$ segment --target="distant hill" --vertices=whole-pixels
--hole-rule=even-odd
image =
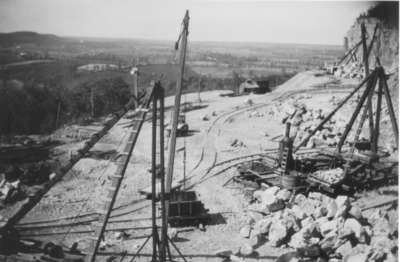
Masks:
[[[63,40],[63,38],[50,34],[40,34],[35,32],[25,31],[21,31],[17,32],[5,33],[0,33],[0,47],[9,47],[17,45],[28,44],[32,44],[40,46],[51,46],[60,44]]]

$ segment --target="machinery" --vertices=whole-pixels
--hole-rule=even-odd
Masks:
[[[181,114],[180,114],[178,118],[178,120],[176,132],[176,136],[178,137],[187,135],[189,128],[188,124],[186,123],[186,119],[185,115]],[[167,136],[170,137],[172,132],[172,126],[171,124],[166,127],[167,132]]]

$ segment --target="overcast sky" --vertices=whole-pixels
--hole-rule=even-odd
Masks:
[[[162,39],[169,40],[175,40],[179,30],[179,26],[186,9],[190,10],[190,40],[213,41],[241,41],[291,43],[343,44],[343,37],[358,15],[368,9],[372,2],[350,2],[346,1],[334,2],[295,2],[254,0],[84,0],[0,0],[0,32],[7,32],[24,30],[35,31],[42,33],[51,33],[63,36],[85,36],[108,37]]]

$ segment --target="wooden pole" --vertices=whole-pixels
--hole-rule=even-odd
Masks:
[[[132,95],[134,98],[134,107],[137,108],[138,106],[138,71],[137,69],[133,75],[133,88],[132,92],[133,91]]]
[[[157,126],[157,89],[154,96],[153,95],[152,117],[152,175],[151,180],[152,192],[151,196],[152,216],[152,232],[153,252],[152,261],[156,261],[157,257],[157,241],[156,234],[157,236],[156,214],[156,148]]]
[[[173,172],[174,168],[174,162],[176,146],[176,137],[178,120],[182,89],[182,85],[184,76],[185,63],[187,43],[188,30],[189,20],[189,13],[187,9],[185,16],[183,20],[183,28],[181,34],[180,59],[180,70],[179,77],[177,83],[175,98],[175,107],[173,112],[170,142],[169,151],[169,157],[167,174],[166,187],[166,194],[170,193],[172,181]],[[168,203],[167,208],[168,210]]]
[[[165,201],[165,172],[164,167],[165,169],[164,158],[164,90],[161,86],[159,92],[160,98],[159,96],[160,106],[160,123],[159,121],[160,127],[160,157],[161,179],[161,200],[160,198],[161,204],[161,216],[162,220],[161,235],[161,255],[160,260],[165,262],[166,258],[166,245],[168,245],[167,235],[168,229],[168,225],[166,216]]]
[[[377,101],[376,114],[375,124],[374,139],[374,143],[372,149],[373,152],[376,153],[378,148],[379,132],[380,124],[381,106],[382,99],[383,85],[383,80],[381,79],[379,79],[379,84]]]
[[[373,35],[369,46],[367,50],[367,57],[369,57],[372,50],[373,45],[375,41],[377,29],[378,29],[378,23],[377,23],[374,29]]]
[[[389,89],[386,81],[385,74],[383,67],[381,67],[380,74],[380,78],[383,82],[384,95],[385,95],[387,106],[389,111],[389,115],[391,120],[393,131],[394,134],[396,139],[396,144],[398,147],[399,141],[399,137],[397,121],[395,115],[393,105],[391,100],[390,95]]]
[[[363,110],[359,124],[354,137],[354,143],[350,150],[350,154],[353,154],[355,149],[355,145],[358,140],[360,135],[365,121],[368,114],[369,104],[372,103],[372,96],[369,96],[367,102],[367,103]],[[368,86],[372,86],[371,90],[370,88],[370,93],[373,93],[376,85],[377,79],[377,75],[376,73],[375,77],[370,80],[370,82],[368,82]],[[372,146],[372,142],[370,140],[371,144]]]
[[[351,48],[351,49],[347,51],[345,55],[340,59],[337,65],[340,65],[348,56],[348,55],[352,54],[352,52],[362,44],[362,41],[360,41],[355,45]]]
[[[201,95],[200,97],[201,90],[201,86],[202,80],[200,76],[198,83],[198,102],[201,103]]]
[[[356,107],[355,111],[354,111],[352,116],[349,122],[346,126],[344,133],[343,133],[337,146],[337,152],[340,153],[345,140],[346,140],[347,136],[351,129],[367,97],[370,93],[372,85],[368,85],[361,97],[359,102]]]
[[[363,57],[365,76],[369,75],[369,61],[368,50],[366,40],[366,32],[365,23],[361,23],[361,37],[363,48]],[[372,103],[368,103],[368,111],[369,123],[370,137],[370,141],[373,146],[374,142],[373,140],[374,138],[373,132],[374,133],[373,113]],[[370,92],[368,100],[371,101],[374,92]]]

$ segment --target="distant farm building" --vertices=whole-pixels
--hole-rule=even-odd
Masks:
[[[77,69],[78,72],[93,72],[110,71],[115,71],[120,69],[118,65],[112,64],[88,64],[80,66]]]
[[[263,94],[271,91],[269,87],[269,81],[266,80],[256,81],[249,79],[248,79],[242,83],[239,87],[239,93],[242,94],[248,93]]]

